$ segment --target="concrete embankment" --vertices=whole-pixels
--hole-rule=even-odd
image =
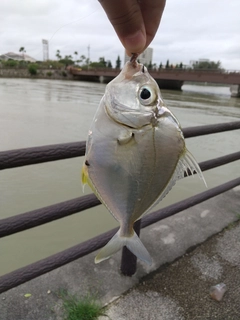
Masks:
[[[0,68],[0,78],[20,78],[41,79],[45,79],[72,80],[74,79],[73,75],[66,70],[64,69],[38,69],[36,75],[30,75],[28,69],[14,68]]]
[[[117,253],[112,258],[97,265],[93,263],[95,254],[91,254],[6,292],[0,295],[0,320],[64,320],[62,301],[57,294],[62,288],[80,297],[90,293],[98,296],[102,304],[109,304],[106,312],[111,320],[189,320],[197,319],[240,320],[240,314],[239,306],[240,288],[240,224],[232,222],[239,220],[240,208],[240,186],[225,193],[159,222],[141,231],[141,238],[153,258],[153,264],[149,267],[139,261],[137,273],[131,278],[124,277],[119,271],[121,253]],[[210,287],[224,281],[228,289],[222,301],[218,302],[211,299],[209,295]],[[30,298],[23,297],[27,293],[31,293]],[[110,319],[106,317],[102,319]]]

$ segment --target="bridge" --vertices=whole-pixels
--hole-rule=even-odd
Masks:
[[[158,70],[151,70],[149,71],[152,76],[158,84],[162,89],[168,89],[181,90],[184,81],[197,82],[202,82],[224,84],[229,85],[231,92],[232,96],[240,97],[240,72],[238,71],[234,72],[230,71],[209,70],[177,69],[162,69]],[[100,82],[103,83],[107,83],[119,74],[121,70],[119,69],[100,68],[96,69],[83,70],[80,68],[76,68],[71,66],[67,69],[74,77],[79,80]]]

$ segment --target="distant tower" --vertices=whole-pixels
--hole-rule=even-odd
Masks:
[[[44,40],[43,38],[42,42],[43,46],[43,61],[45,61],[49,60],[49,45],[48,40]]]
[[[90,62],[90,46],[89,44],[87,48],[88,50],[88,66]]]

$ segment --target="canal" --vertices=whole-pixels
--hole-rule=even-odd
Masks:
[[[96,83],[50,80],[12,79],[6,79],[0,78],[0,151],[59,143],[86,140],[88,129],[94,114],[105,89],[105,85]],[[83,158],[77,158],[49,163],[17,168],[0,172],[0,219],[81,196],[82,190],[80,174]],[[117,225],[114,219],[102,205],[97,207],[61,220],[7,237],[0,240],[0,275],[1,275],[65,249],[103,232]],[[168,107],[177,117],[183,127],[202,125],[240,120],[240,99],[231,97],[229,87],[185,84],[182,92],[162,90],[162,95]],[[240,131],[235,131],[188,139],[187,146],[199,162],[234,152],[239,151]],[[162,207],[205,190],[203,182],[197,177],[190,177],[178,182],[174,188],[158,207]],[[235,178],[240,171],[239,161],[204,173],[209,188]],[[89,188],[85,188],[86,194],[91,192]]]

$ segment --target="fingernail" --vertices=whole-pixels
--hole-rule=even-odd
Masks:
[[[128,52],[134,53],[138,53],[142,52],[144,47],[145,47],[146,39],[145,34],[140,30],[135,33],[124,38],[123,41],[124,46]]]

